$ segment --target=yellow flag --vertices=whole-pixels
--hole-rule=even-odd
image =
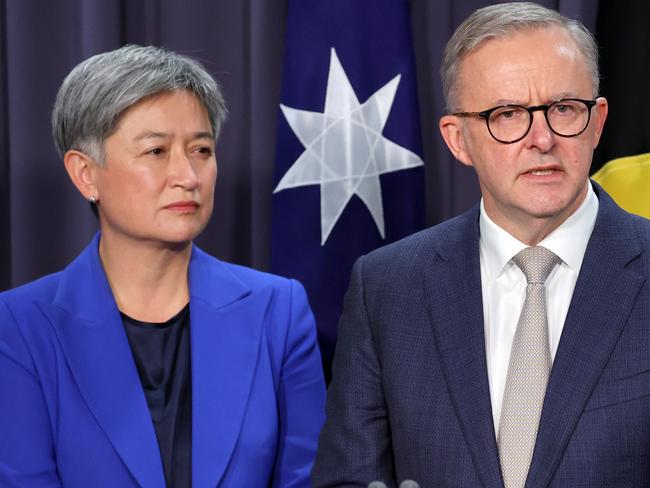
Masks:
[[[620,158],[610,161],[592,176],[593,180],[600,184],[611,197],[623,208],[629,212],[650,218],[650,153]]]

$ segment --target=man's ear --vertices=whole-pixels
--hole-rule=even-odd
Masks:
[[[93,198],[99,201],[99,196],[95,180],[96,176],[95,172],[97,164],[94,160],[87,155],[77,150],[70,150],[65,153],[63,160],[66,170],[73,183],[86,200]]]
[[[445,115],[440,118],[439,126],[441,134],[450,151],[457,160],[468,166],[473,166],[473,164],[466,149],[463,126],[460,117],[451,115]]]
[[[604,97],[597,97],[597,104],[592,108],[593,113],[592,115],[593,123],[596,124],[595,129],[595,139],[594,150],[599,142],[604,126],[608,113],[608,100]]]

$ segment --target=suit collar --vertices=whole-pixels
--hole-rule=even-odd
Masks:
[[[251,289],[234,274],[229,266],[210,256],[197,247],[193,246],[189,267],[189,283],[191,300],[200,300],[213,309],[218,309],[231,304],[244,298],[251,293]]]
[[[193,482],[197,486],[217,486],[225,473],[239,435],[258,362],[263,326],[271,296],[271,289],[267,288],[253,290],[238,278],[232,270],[233,266],[228,266],[194,247],[189,269],[191,325],[193,418],[192,446]]]
[[[89,244],[83,251],[64,271],[53,304],[76,316],[89,322],[97,321],[98,317],[113,312],[117,307],[99,256],[100,233],[97,233]],[[197,247],[193,245],[189,268],[189,283],[191,299],[199,299],[216,309],[235,302],[248,294],[252,291],[221,262],[212,258]],[[215,289],[215,283],[220,285]]]
[[[479,254],[479,210],[478,205],[467,213],[442,225],[433,244],[437,256],[429,256],[425,262],[431,263],[425,267],[423,284],[427,297],[429,314],[447,387],[469,451],[482,484],[487,487],[502,487],[501,475],[492,417],[485,349]]]
[[[548,485],[560,461],[584,407],[603,370],[630,313],[644,280],[643,276],[631,270],[629,265],[641,255],[643,248],[631,218],[615,204],[599,185],[592,182],[599,204],[598,216],[586,250],[549,381],[536,446],[526,486],[543,487]],[[424,286],[427,294],[430,318],[433,325],[447,386],[469,450],[483,486],[503,486],[491,412],[486,362],[480,274],[478,217],[478,205],[467,213],[446,223],[432,243],[435,255],[430,255],[424,273]]]
[[[546,487],[558,466],[587,401],[599,379],[633,308],[638,293],[645,279],[628,265],[640,256],[643,249],[632,220],[629,215],[622,211],[598,185],[593,185],[599,200],[599,213],[587,247],[579,277],[574,292],[549,380],[534,454],[529,473],[527,486]]]
[[[39,306],[56,331],[71,371],[85,402],[128,469],[141,486],[147,488],[159,488],[165,486],[162,464],[154,429],[128,341],[122,325],[120,316],[99,258],[98,248],[99,233],[81,254],[63,271],[57,292],[52,304],[40,302]]]
[[[77,258],[68,265],[62,274],[58,289],[53,301],[54,305],[80,319],[90,323],[95,323],[109,315],[113,314],[117,309],[108,281],[99,257],[99,244],[100,236],[98,232],[88,245]]]
[[[63,272],[53,304],[38,304],[57,332],[72,373],[85,401],[127,467],[143,488],[164,487],[165,483],[155,432],[120,316],[99,257],[99,233],[88,246]],[[271,292],[267,289],[252,290],[226,265],[193,247],[189,266],[193,420],[192,434],[193,478],[197,486],[215,486],[225,473],[239,433],[258,358],[262,326],[265,319]]]

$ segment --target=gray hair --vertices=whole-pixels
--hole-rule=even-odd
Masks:
[[[222,125],[228,114],[223,96],[218,84],[197,61],[161,48],[150,46],[127,45],[121,48],[94,56],[77,65],[66,77],[57,95],[52,114],[52,127],[55,143],[61,157],[71,148],[83,152],[102,165],[104,160],[104,142],[116,129],[121,115],[132,106],[145,98],[176,90],[188,90],[194,94],[206,109],[211,123],[212,133],[216,142]]]
[[[555,11],[530,2],[514,2],[493,5],[478,9],[458,27],[446,45],[440,70],[447,109],[451,112],[459,110],[457,96],[458,72],[461,61],[472,51],[487,40],[502,39],[520,30],[555,26],[565,29],[574,41],[585,58],[591,73],[594,98],[598,95],[599,85],[598,48],[594,37],[581,22],[567,18]]]

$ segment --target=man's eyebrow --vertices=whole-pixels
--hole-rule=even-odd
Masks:
[[[528,106],[531,104],[527,101],[518,100],[512,99],[499,99],[495,101],[493,106],[511,105]],[[576,94],[567,91],[552,95],[548,98],[546,103],[549,104],[561,100],[569,98],[576,98]]]
[[[561,92],[561,93],[551,96],[549,102],[557,102],[557,101],[569,98],[577,98],[575,94],[570,92]]]
[[[499,99],[495,101],[493,106],[512,105],[521,105],[525,107],[526,103],[521,101],[522,100],[508,99]]]

